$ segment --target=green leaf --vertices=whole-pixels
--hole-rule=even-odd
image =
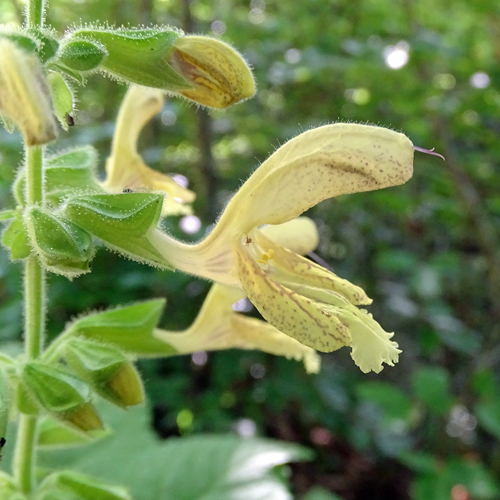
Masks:
[[[474,413],[481,427],[482,427],[498,439],[500,439],[500,397],[496,396],[497,397],[478,402],[475,408]]]
[[[93,314],[80,318],[70,325],[68,329],[72,334],[107,344],[114,344],[125,351],[141,357],[153,357],[173,355],[176,351],[172,347],[157,339],[153,335],[153,330],[157,325],[165,305],[165,299],[157,299],[128,306]]]
[[[377,404],[383,412],[385,421],[398,420],[402,420],[408,422],[411,416],[412,406],[411,400],[402,390],[391,384],[383,382],[366,382],[358,385],[357,390],[358,397],[366,401]]]
[[[64,207],[64,213],[71,220],[99,238],[112,248],[136,260],[164,268],[171,268],[169,264],[145,237],[149,229],[156,226],[160,217],[163,200],[163,195],[159,194],[139,193],[125,193],[123,194],[101,194],[81,196],[70,199]]]
[[[439,415],[446,415],[450,410],[453,405],[454,399],[450,393],[449,375],[447,371],[438,367],[424,367],[416,371],[413,375],[413,389],[416,397],[424,403],[430,412]]]
[[[233,500],[238,497],[247,500],[266,500],[278,498],[290,498],[283,483],[271,472],[272,468],[290,461],[307,460],[312,457],[307,450],[297,445],[262,439],[245,439],[229,435],[219,436],[215,435],[190,437],[160,442],[149,429],[150,414],[146,407],[134,407],[125,412],[106,411],[106,420],[110,422],[115,431],[112,436],[82,449],[74,450],[62,450],[55,454],[46,452],[41,455],[41,464],[45,466],[70,468],[93,477],[127,487],[135,500],[173,499],[178,500]]]

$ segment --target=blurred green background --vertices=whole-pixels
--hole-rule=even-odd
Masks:
[[[314,461],[290,466],[292,490],[297,499],[493,500],[500,498],[500,248],[498,243],[500,227],[500,4],[493,0],[311,0],[303,3],[289,0],[53,0],[47,19],[61,34],[69,24],[110,22],[116,25],[167,24],[218,37],[234,45],[252,66],[259,91],[255,98],[228,110],[206,113],[172,98],[141,136],[140,149],[148,165],[161,171],[184,175],[198,196],[194,206],[197,219],[172,218],[167,222],[171,233],[189,242],[201,239],[238,185],[275,149],[302,130],[337,121],[377,124],[405,132],[417,146],[437,149],[447,160],[416,153],[414,178],[403,187],[327,200],[310,212],[322,234],[318,253],[341,276],[363,287],[374,301],[370,310],[386,331],[392,331],[403,352],[399,364],[376,375],[363,375],[352,362],[347,348],[324,356],[321,374],[307,377],[301,364],[256,352],[224,352],[140,363],[152,407],[151,423],[161,437],[209,432],[227,432],[272,437],[305,445],[315,451]],[[200,307],[210,284],[180,273],[159,272],[101,250],[95,259],[92,273],[70,282],[59,276],[50,276],[49,335],[56,335],[70,318],[87,311],[154,297],[169,298],[161,326],[173,330],[188,327]],[[54,151],[89,142],[99,148],[103,168],[124,86],[95,74],[80,91],[76,125],[50,148]],[[0,250],[0,339],[4,342],[20,341],[22,320],[21,265],[9,263],[6,250]],[[0,208],[13,207],[10,185],[22,157],[17,136],[0,131]],[[20,23],[23,3],[0,0],[1,22]]]

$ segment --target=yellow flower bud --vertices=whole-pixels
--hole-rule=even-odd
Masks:
[[[194,89],[178,90],[178,93],[201,104],[215,108],[223,108],[240,101],[252,97],[255,92],[255,84],[248,65],[237,51],[228,45],[218,40],[200,36],[184,36],[177,39],[170,55],[169,64],[192,85]]]
[[[0,115],[13,122],[21,131],[28,146],[44,144],[54,139],[57,135],[56,124],[53,114],[50,93],[36,56],[28,53],[17,47],[15,43],[7,39],[0,39]]]

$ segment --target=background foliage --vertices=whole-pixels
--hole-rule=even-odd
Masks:
[[[321,229],[319,253],[340,275],[365,288],[374,301],[371,311],[387,331],[394,331],[403,352],[398,365],[377,375],[364,376],[351,362],[347,348],[324,357],[321,374],[308,377],[300,364],[254,352],[224,352],[141,364],[152,408],[151,422],[161,437],[195,435],[201,432],[238,432],[302,443],[316,452],[313,461],[292,466],[291,480],[296,498],[309,500],[354,499],[494,499],[500,497],[500,395],[499,388],[500,290],[499,220],[500,105],[500,5],[494,1],[392,0],[311,0],[307,2],[219,0],[53,0],[48,21],[61,32],[70,23],[168,24],[217,36],[235,45],[252,65],[259,90],[256,98],[226,111],[202,113],[178,100],[171,100],[141,137],[141,150],[147,163],[156,169],[183,174],[199,197],[194,206],[202,227],[194,234],[184,234],[180,218],[169,219],[170,232],[188,241],[201,238],[232,193],[249,174],[277,146],[304,129],[338,120],[375,123],[405,132],[417,146],[436,148],[447,160],[416,154],[414,178],[406,186],[326,201],[310,213]],[[173,330],[188,326],[201,305],[210,284],[182,274],[157,271],[101,251],[94,261],[93,272],[72,282],[51,275],[49,333],[58,333],[66,321],[80,312],[165,295],[169,302],[161,326]],[[52,147],[60,150],[72,143],[93,143],[101,152],[101,166],[108,153],[113,124],[124,87],[94,74],[82,90],[75,126]],[[9,265],[7,252],[0,251],[0,337],[6,349],[19,340],[22,314],[19,265]],[[9,187],[22,158],[17,137],[0,131],[0,204],[5,208],[13,205]],[[21,22],[22,2],[0,0],[3,22]]]

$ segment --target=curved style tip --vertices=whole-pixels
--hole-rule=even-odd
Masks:
[[[423,153],[432,155],[440,157],[443,161],[446,161],[444,156],[434,151],[435,148],[429,149],[422,148],[417,146],[413,146],[415,151],[421,152]]]

